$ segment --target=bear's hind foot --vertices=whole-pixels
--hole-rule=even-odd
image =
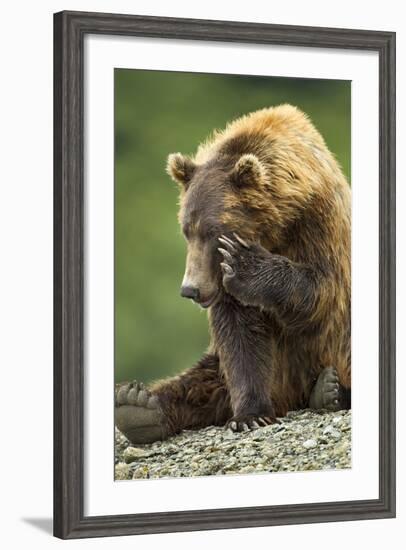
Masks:
[[[158,396],[154,395],[140,383],[134,382],[122,385],[117,388],[115,398],[115,423],[118,429],[134,444],[144,444],[165,439],[168,437],[168,430],[164,421],[164,416],[160,406]]]
[[[310,396],[309,403],[309,408],[316,410],[324,409],[330,411],[335,412],[339,410],[350,408],[350,390],[346,390],[343,386],[340,385],[338,375],[336,369],[330,366],[323,369],[318,378]]]

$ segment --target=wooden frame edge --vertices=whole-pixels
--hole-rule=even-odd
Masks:
[[[54,535],[62,539],[153,533],[338,521],[395,517],[395,227],[395,33],[390,32],[289,26],[234,22],[75,12],[61,12],[54,15]],[[84,517],[83,508],[83,106],[83,36],[88,33],[111,34],[234,42],[278,44],[299,46],[361,49],[379,52],[380,102],[380,415],[380,464],[379,499],[375,500],[244,508],[95,517]]]

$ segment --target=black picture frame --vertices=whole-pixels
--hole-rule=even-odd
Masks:
[[[54,15],[54,535],[63,539],[183,531],[384,518],[395,517],[395,32],[306,27],[97,13],[61,12]],[[85,344],[83,334],[83,267],[84,263],[83,164],[83,43],[86,34],[96,34],[270,44],[374,51],[379,53],[379,179],[379,248],[380,254],[379,277],[379,499],[370,500],[270,506],[89,517],[84,515],[83,506],[84,483],[83,464],[84,435],[83,430],[83,352]]]

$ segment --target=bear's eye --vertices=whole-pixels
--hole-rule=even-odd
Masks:
[[[219,235],[222,233],[214,226],[210,225],[209,226],[205,225],[200,227],[199,236],[201,240],[206,241],[214,239]]]
[[[208,228],[210,229],[206,229],[203,233],[203,237],[205,240],[209,240],[214,238],[215,237],[217,233],[215,229],[213,228]]]

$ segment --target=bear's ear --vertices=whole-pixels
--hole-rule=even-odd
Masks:
[[[237,187],[241,187],[258,185],[263,179],[265,176],[265,168],[257,157],[252,154],[244,154],[236,163],[233,169],[230,177],[233,184]]]
[[[196,169],[196,165],[189,157],[185,156],[180,153],[176,153],[168,155],[167,165],[166,169],[171,178],[177,183],[182,185],[186,190],[193,176]]]

